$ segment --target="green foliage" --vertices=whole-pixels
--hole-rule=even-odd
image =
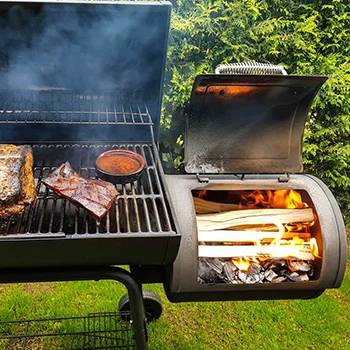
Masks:
[[[321,1],[315,0],[308,0],[301,2],[297,0],[244,0],[236,1],[214,0],[183,0],[173,2],[174,8],[172,17],[166,78],[166,95],[164,99],[162,125],[162,139],[167,141],[162,145],[163,157],[166,167],[181,168],[183,163],[182,156],[184,123],[183,109],[189,98],[194,77],[201,73],[213,73],[217,65],[221,63],[253,61],[283,65],[290,74],[313,75],[327,75],[329,79],[320,92],[311,109],[305,132],[304,143],[304,163],[306,172],[314,174],[325,182],[336,196],[345,215],[350,216],[350,39],[350,6],[348,0]]]

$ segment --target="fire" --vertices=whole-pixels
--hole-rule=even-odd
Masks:
[[[247,258],[240,258],[236,259],[232,259],[232,262],[239,270],[246,271],[248,270],[251,263],[252,262],[251,259]]]
[[[300,193],[293,190],[278,190],[274,191],[266,190],[256,190],[242,197],[242,200],[239,205],[246,208],[271,208],[282,209],[286,208],[291,209],[300,209],[309,207],[307,203],[303,201]],[[309,247],[314,257],[319,257],[319,251],[316,239],[314,238],[303,238],[296,235],[291,238],[283,238],[286,233],[297,232],[305,234],[310,232],[310,227],[314,224],[316,217],[314,221],[306,223],[283,224],[279,222],[274,223],[279,234],[268,244],[278,246],[283,246],[304,245]],[[267,260],[267,257],[260,256],[255,258],[251,257],[247,257],[236,259],[232,259],[233,264],[240,270],[247,271],[252,262],[260,264]],[[263,244],[259,241],[257,241],[253,244],[260,246]],[[291,269],[290,260],[286,257]]]
[[[261,207],[266,208],[307,208],[308,204],[302,200],[302,198],[299,192],[292,190],[278,190],[274,191],[268,190],[257,190],[242,196],[241,205],[250,208],[257,208]]]

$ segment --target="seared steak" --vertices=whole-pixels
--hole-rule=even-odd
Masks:
[[[56,193],[61,196],[68,199],[73,203],[82,206],[98,220],[100,220],[108,211],[119,193],[118,192],[113,184],[105,181],[86,178],[80,175],[74,171],[69,162],[66,162],[59,167],[45,178],[42,182]]]
[[[10,144],[0,144],[0,217],[5,218],[20,213],[24,210],[26,205],[33,203],[36,197],[36,190],[33,172],[33,156],[31,147],[27,145],[22,146],[18,146]]]

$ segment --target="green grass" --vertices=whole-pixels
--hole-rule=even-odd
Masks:
[[[159,293],[163,301],[164,313],[158,321],[148,325],[150,349],[201,349],[244,349],[261,350],[286,349],[290,350],[335,349],[343,350],[350,349],[350,266],[348,266],[341,289],[327,291],[317,299],[309,300],[231,302],[170,304],[167,300],[161,285],[151,285],[146,287]],[[0,320],[85,315],[91,312],[116,311],[119,299],[126,291],[124,287],[114,282],[108,281],[92,282],[76,282],[0,285]]]

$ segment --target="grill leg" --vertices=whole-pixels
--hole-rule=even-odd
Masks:
[[[132,325],[134,330],[137,349],[148,349],[147,340],[147,333],[144,308],[143,302],[142,291],[140,287],[130,274],[124,270],[120,269],[115,271],[114,272],[114,279],[124,284],[128,291],[130,302],[130,308],[132,320]]]
[[[143,302],[142,291],[140,286],[129,272],[118,267],[110,266],[104,267],[67,268],[33,269],[10,269],[0,270],[0,283],[19,283],[42,282],[72,281],[81,280],[97,280],[105,279],[114,280],[124,284],[128,291],[130,302],[130,307],[132,319],[132,324],[135,335],[136,346],[138,350],[144,350],[148,349],[147,340],[147,335],[144,309]]]

